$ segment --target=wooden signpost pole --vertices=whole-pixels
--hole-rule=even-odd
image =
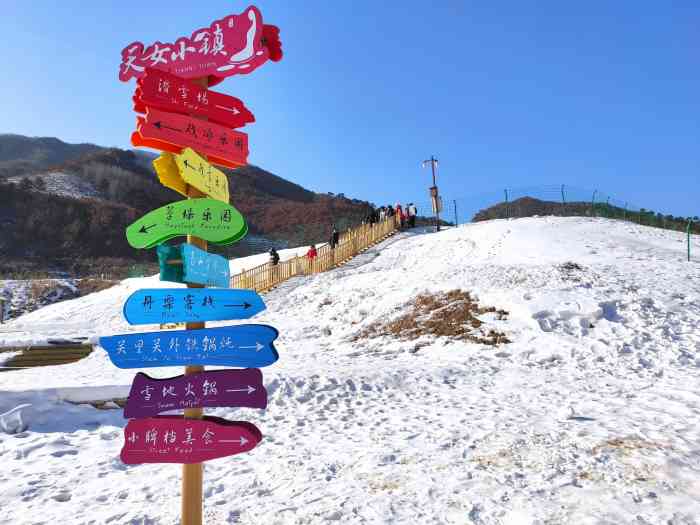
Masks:
[[[203,507],[203,463],[182,464],[182,485],[181,520],[182,525],[202,525]],[[203,419],[203,408],[184,409],[184,419]],[[207,241],[194,236],[188,235],[187,242],[207,252]],[[204,193],[188,185],[187,189],[188,199],[206,197]],[[204,371],[204,366],[185,366],[185,375],[197,374]],[[186,329],[205,329],[205,322],[186,323]],[[208,77],[203,77],[193,81],[204,88],[208,88]],[[201,284],[188,283],[187,288],[203,288]]]

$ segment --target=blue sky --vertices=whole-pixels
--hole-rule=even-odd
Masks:
[[[420,161],[434,154],[440,159],[438,183],[445,199],[462,198],[512,187],[564,184],[594,189],[657,211],[688,215],[700,214],[700,105],[700,4],[696,2],[489,2],[397,2],[258,1],[265,22],[280,26],[285,58],[279,63],[267,63],[250,75],[231,77],[214,89],[242,98],[258,121],[244,129],[250,135],[251,162],[313,190],[338,192],[379,203],[412,200],[426,202],[430,171],[420,169]],[[241,12],[249,3],[233,1],[169,2],[61,2],[4,0],[0,23],[5,77],[0,86],[3,122],[0,131],[126,148],[136,120],[130,104],[135,82],[122,83],[117,79],[121,48],[132,42],[171,41],[228,14]]]

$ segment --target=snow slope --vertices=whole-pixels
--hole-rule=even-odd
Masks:
[[[599,218],[531,218],[473,224],[435,234],[403,233],[332,272],[289,281],[265,297],[268,309],[254,319],[278,327],[280,361],[263,371],[270,398],[268,410],[215,409],[212,415],[252,421],[264,432],[264,441],[250,454],[211,461],[205,465],[205,523],[286,524],[322,523],[617,524],[697,524],[700,513],[700,262],[686,262],[683,235]],[[118,459],[124,422],[120,411],[69,403],[125,395],[134,372],[115,369],[101,350],[76,364],[0,373],[0,415],[26,403],[33,405],[5,415],[8,428],[20,433],[0,434],[0,523],[178,523],[180,467],[171,465],[124,466]],[[457,289],[472,290],[482,303],[510,311],[506,321],[486,320],[514,342],[497,348],[451,341],[352,340],[368,323],[400,315],[418,292]],[[166,284],[152,279],[131,279],[103,292],[53,305],[19,318],[6,329],[35,325],[34,332],[0,332],[0,344],[55,336],[59,322],[68,326],[61,334],[104,335],[131,330],[121,318],[122,301],[135,289]],[[160,377],[179,374],[181,370],[151,369],[147,373]]]

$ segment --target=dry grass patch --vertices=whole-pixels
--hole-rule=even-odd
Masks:
[[[466,341],[494,346],[511,342],[504,334],[493,329],[485,329],[479,315],[494,313],[497,320],[505,320],[508,314],[505,310],[480,306],[467,291],[456,289],[448,292],[432,294],[426,293],[417,296],[407,313],[392,321],[386,322],[376,321],[363,330],[354,340],[383,336],[391,336],[406,340],[413,340],[422,336],[445,337],[455,340]]]
[[[79,279],[76,283],[80,296],[83,296],[92,293],[98,292],[112,287],[120,282],[116,280],[108,280],[93,278],[87,278],[83,279]]]

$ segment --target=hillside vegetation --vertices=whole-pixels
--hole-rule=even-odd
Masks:
[[[480,211],[474,215],[472,222],[476,222],[497,219],[553,215],[558,216],[593,216],[626,220],[644,225],[682,231],[686,230],[689,218],[657,213],[651,210],[642,209],[634,211],[605,203],[573,202],[564,203],[552,201],[546,201],[526,196],[510,202],[501,202]],[[695,216],[690,230],[694,233],[700,233],[700,223]]]
[[[93,261],[99,258],[121,259],[124,265],[153,260],[153,252],[146,250],[134,250],[127,244],[124,233],[126,226],[147,212],[184,197],[160,184],[151,166],[152,154],[88,145],[69,145],[55,139],[34,139],[0,134],[0,276],[8,277],[28,264],[39,271],[53,265],[71,272],[92,264],[76,264],[84,259]],[[245,217],[249,226],[249,237],[277,240],[284,244],[297,245],[325,240],[334,224],[342,230],[360,222],[367,214],[369,203],[344,197],[315,193],[256,166],[249,165],[235,170],[223,169],[229,179],[231,202]],[[227,248],[213,247],[213,251],[231,256],[248,254],[252,248],[244,242]]]

